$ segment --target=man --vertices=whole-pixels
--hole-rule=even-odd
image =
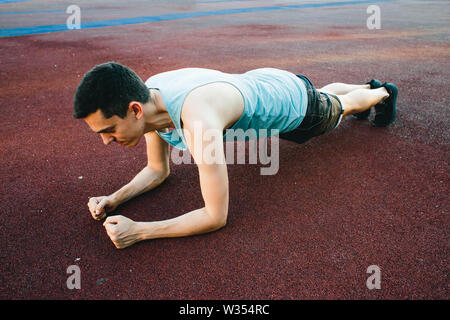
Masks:
[[[218,131],[225,138],[231,129],[277,129],[280,138],[301,143],[332,130],[350,113],[359,119],[367,119],[373,106],[376,112],[373,126],[386,126],[394,122],[397,87],[393,84],[373,80],[363,85],[333,83],[317,90],[306,77],[281,70],[270,68],[256,69],[243,74],[229,74],[207,69],[189,68],[162,73],[149,78],[145,83],[130,69],[117,63],[111,62],[96,66],[85,75],[78,88],[74,100],[74,118],[83,119],[93,131],[100,134],[105,145],[116,142],[123,146],[132,147],[137,145],[143,135],[146,139],[148,162],[147,166],[126,185],[109,196],[91,197],[87,205],[94,219],[101,220],[119,205],[134,197],[150,190],[161,184],[170,175],[169,160],[169,144],[181,149],[189,149],[198,167],[204,207],[164,221],[136,222],[123,216],[109,216],[103,224],[109,237],[117,248],[124,248],[142,240],[166,237],[179,237],[215,231],[225,226],[227,220],[229,193],[227,169],[224,159],[223,140],[206,138],[204,131]],[[203,161],[204,150],[212,146],[217,151],[216,158],[220,161],[209,162]]]

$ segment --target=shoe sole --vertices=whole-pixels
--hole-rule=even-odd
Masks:
[[[377,121],[372,121],[372,125],[378,127],[383,127],[387,126],[391,124],[395,121],[396,115],[396,103],[398,92],[398,88],[392,83],[387,83],[382,86],[385,87],[389,94],[389,97],[384,101],[387,105],[391,105],[392,106],[391,115],[390,119],[387,121],[375,122]]]

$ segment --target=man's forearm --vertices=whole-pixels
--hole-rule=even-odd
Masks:
[[[130,182],[114,193],[110,195],[119,205],[141,194],[153,189],[159,185],[167,178],[168,174],[159,172],[147,166],[139,172]]]
[[[161,221],[147,222],[137,222],[137,231],[140,240],[146,240],[159,238],[180,237],[187,236],[209,232],[217,230],[226,225],[226,215],[222,215],[220,219],[214,217],[207,212],[205,208],[201,208],[171,219]]]

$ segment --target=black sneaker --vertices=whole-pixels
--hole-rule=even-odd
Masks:
[[[385,87],[389,94],[389,97],[381,103],[375,106],[376,112],[375,118],[372,122],[372,126],[383,127],[387,126],[395,121],[396,113],[396,104],[398,89],[395,84],[391,83],[384,83],[381,87]]]
[[[369,117],[371,112],[371,108],[369,108],[369,109],[363,112],[354,114],[352,116],[357,119],[360,120],[365,120]],[[366,84],[370,84],[370,89],[374,89],[379,88],[383,85],[382,84],[379,80],[373,79],[372,80],[366,83]]]

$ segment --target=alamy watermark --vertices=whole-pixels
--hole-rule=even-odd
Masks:
[[[367,273],[372,275],[367,279],[366,283],[366,287],[370,290],[377,289],[381,289],[381,271],[379,266],[375,265],[372,265],[367,268],[366,274]]]
[[[186,141],[192,141],[192,148],[184,151],[180,155],[180,150],[174,147],[170,155],[171,159],[174,164],[192,164],[192,158],[194,158],[196,164],[246,164],[247,155],[245,151],[245,141],[248,141],[248,164],[256,164],[269,165],[269,167],[262,167],[260,170],[261,175],[274,175],[278,172],[279,168],[279,130],[275,129],[271,129],[270,134],[267,129],[227,129],[225,135],[226,139],[225,148],[223,142],[224,140],[223,131],[215,129],[203,129],[201,122],[194,122],[192,137],[189,130],[175,129],[172,135],[175,138],[184,136]],[[269,144],[270,146],[270,157],[268,150]],[[270,144],[267,142],[270,135]]]
[[[75,5],[71,5],[66,9],[66,13],[71,15],[67,18],[66,23],[66,25],[69,30],[77,29],[81,29],[81,10],[79,6]]]
[[[70,14],[66,21],[67,28],[70,30],[77,29],[81,29],[81,8],[77,5],[71,5],[67,7],[66,12],[68,14]],[[369,30],[381,29],[381,8],[377,5],[371,5],[367,8],[366,13],[370,15],[367,19],[366,25]]]
[[[78,265],[71,265],[67,268],[66,273],[70,275],[66,280],[66,284],[67,288],[71,290],[76,289],[81,289],[81,271]]]
[[[370,15],[367,19],[366,24],[368,29],[371,30],[377,29],[381,29],[381,10],[379,6],[377,5],[371,5],[367,8],[366,13]]]
[[[75,289],[80,290],[81,288],[81,271],[78,265],[71,265],[67,268],[66,272],[69,276],[66,281],[66,285],[69,290]],[[366,283],[366,287],[370,290],[377,289],[381,289],[381,270],[379,266],[375,265],[371,265],[367,268],[366,273],[371,275],[367,279]]]

